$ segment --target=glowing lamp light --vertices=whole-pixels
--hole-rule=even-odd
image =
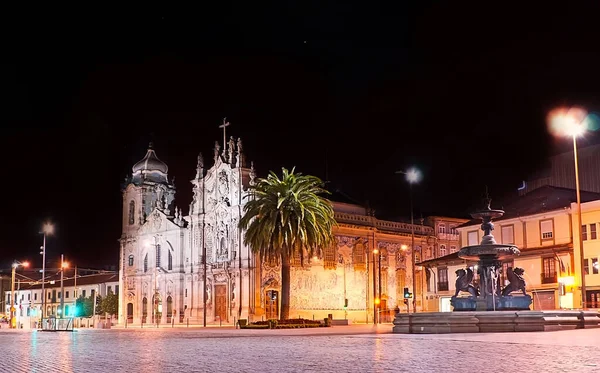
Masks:
[[[379,252],[377,248],[376,247],[373,251],[373,254],[378,254]]]
[[[401,250],[405,251],[406,250],[408,249],[408,246],[404,244],[401,245]]]
[[[43,226],[43,233],[50,235],[54,233],[54,228],[53,224],[49,223],[45,223]]]
[[[378,298],[375,299],[375,304],[379,305],[380,303],[380,299]]]
[[[417,169],[413,167],[406,172],[406,179],[410,184],[417,183],[421,180],[422,176],[421,172]]]
[[[63,268],[67,268],[69,267],[69,263],[67,262],[62,262],[61,267]]]
[[[593,120],[594,116],[589,116],[585,109],[578,107],[573,107],[569,108],[558,108],[549,112],[547,120],[549,130],[553,135],[557,136],[578,137],[583,135],[588,129],[594,129]]]

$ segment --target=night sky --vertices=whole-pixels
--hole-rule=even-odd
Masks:
[[[546,112],[559,105],[582,105],[591,111],[599,111],[600,88],[599,9],[562,4],[555,8],[538,8],[519,2],[517,7],[484,7],[478,2],[361,2],[351,6],[325,1],[278,2],[269,9],[248,1],[219,8],[153,8],[135,10],[97,9],[75,15],[68,12],[37,15],[14,13],[6,21],[0,76],[2,140],[0,263],[4,267],[14,259],[29,259],[41,266],[39,226],[50,218],[58,229],[48,243],[49,264],[63,253],[81,266],[117,265],[122,212],[120,184],[135,162],[144,156],[149,141],[154,141],[158,157],[167,163],[178,189],[178,205],[187,213],[198,151],[210,161],[215,140],[223,141],[219,126],[224,116],[229,120],[228,136],[242,137],[248,160],[253,160],[260,177],[284,166],[329,180],[328,186],[376,209],[378,218],[408,218],[409,196],[406,181],[394,172],[416,165],[424,172],[424,179],[414,190],[416,216],[443,215],[462,217],[479,204],[487,184],[491,197],[498,203],[515,195],[520,182],[545,164],[547,156],[571,149],[569,140],[551,138],[546,129]],[[582,141],[581,146],[598,142],[594,133]]]

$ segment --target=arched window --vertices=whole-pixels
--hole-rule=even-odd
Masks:
[[[156,267],[160,267],[161,265],[161,249],[160,244],[157,244],[156,247]]]
[[[129,255],[128,260],[128,264],[129,266],[133,266],[134,262],[134,257],[133,255]]]
[[[148,254],[146,254],[144,258],[144,265],[143,263],[144,268],[143,268],[145,273],[146,272],[148,271]]]
[[[446,233],[446,229],[445,224],[439,224],[439,233],[442,234]]]
[[[144,297],[142,301],[142,323],[145,323],[147,319],[148,307],[148,301],[146,297]]]
[[[173,303],[172,298],[173,297],[169,296],[167,298],[167,322],[170,323],[171,323],[171,319],[173,315]]]
[[[457,251],[456,246],[450,246],[450,253],[455,253]]]
[[[172,254],[169,250],[168,255],[168,270],[172,270],[173,262]]]
[[[129,220],[129,225],[133,225],[135,222],[135,202],[132,200],[131,199],[129,206],[129,212],[128,216]]]
[[[446,247],[445,245],[440,245],[440,257],[442,257],[446,255],[447,254]]]

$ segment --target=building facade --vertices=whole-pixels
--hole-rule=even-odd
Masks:
[[[205,317],[207,323],[230,323],[241,318],[256,320],[278,317],[280,308],[281,268],[276,264],[261,262],[243,242],[244,232],[237,228],[245,203],[250,198],[249,187],[257,177],[253,165],[247,166],[241,140],[232,138],[222,147],[215,142],[212,166],[206,169],[202,155],[197,158],[196,175],[192,181],[193,198],[186,216],[175,202],[175,187],[169,178],[167,165],[159,160],[151,146],[142,160],[135,164],[123,187],[123,227],[120,242],[120,288],[119,322],[137,325],[145,323],[183,323],[202,324]],[[321,250],[321,254],[301,264],[298,256],[292,259],[291,288],[291,317],[322,318],[332,313],[335,318],[346,318],[359,322],[372,322],[375,311],[386,314],[400,304],[404,286],[412,290],[411,231],[415,231],[415,247],[418,261],[424,249],[431,252],[436,244],[434,228],[423,224],[410,224],[379,220],[363,207],[352,204],[333,202],[337,225],[334,229],[336,245]],[[419,267],[417,274],[417,290],[423,287],[423,273]],[[423,296],[417,299],[417,309],[423,309]]]
[[[77,298],[81,296],[85,297],[104,296],[110,292],[119,295],[118,273],[112,273],[102,273],[64,277],[62,284],[62,289],[60,280],[50,278],[45,285],[46,299],[43,303],[43,295],[40,281],[33,282],[19,281],[15,286],[14,301],[16,312],[17,324],[19,328],[36,328],[41,320],[43,306],[47,307],[44,317],[61,317],[61,298],[64,306],[64,316],[72,317]],[[11,290],[4,291],[6,300],[5,313],[10,316]]]
[[[582,221],[581,232],[583,245],[584,259],[583,273],[585,274],[586,294],[586,308],[600,308],[600,237],[599,233],[600,225],[600,200],[596,201],[592,201],[581,204],[582,214]],[[573,220],[574,242],[574,265],[577,274],[571,282],[573,287],[579,291],[581,281],[579,275],[581,272],[581,266],[579,246],[579,235],[577,231],[578,221],[576,217]],[[577,203],[571,204],[571,210],[577,213]],[[579,304],[580,294],[575,297],[577,305]]]

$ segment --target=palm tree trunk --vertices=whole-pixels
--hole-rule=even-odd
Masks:
[[[282,259],[281,278],[282,279],[281,286],[281,308],[280,319],[285,320],[289,319],[290,307],[290,263],[289,259],[286,255],[282,255]]]

